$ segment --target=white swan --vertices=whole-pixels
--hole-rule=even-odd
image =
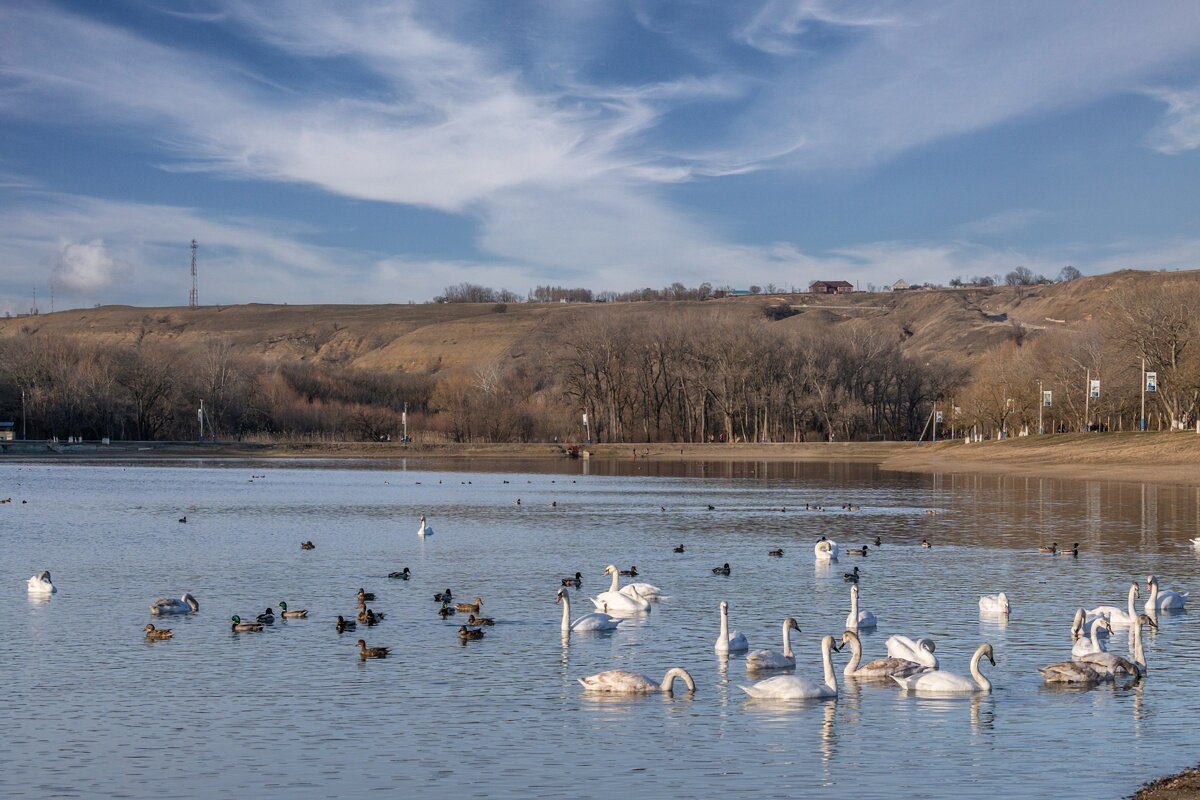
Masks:
[[[1196,537],[1198,538],[1194,538],[1190,539],[1190,540],[1194,547],[1199,548],[1200,548],[1200,537]]]
[[[778,699],[785,700],[835,698],[839,695],[836,678],[832,663],[831,651],[838,649],[832,636],[824,636],[821,643],[824,676],[823,682],[791,675],[776,676],[757,682],[750,686],[738,686],[750,697],[758,699]]]
[[[847,617],[845,627],[849,630],[855,631],[859,629],[872,629],[876,627],[877,623],[875,615],[868,611],[859,611],[859,589],[857,584],[851,585],[851,609]]]
[[[424,538],[428,536],[433,535],[433,531],[432,527],[428,526],[425,515],[423,513],[420,517],[420,525],[418,529],[417,534],[420,538]]]
[[[1142,649],[1140,631],[1142,625],[1147,624],[1157,627],[1153,619],[1142,613],[1137,617],[1134,625],[1130,627],[1130,647],[1134,655],[1133,662],[1109,652],[1095,652],[1080,657],[1075,660],[1088,666],[1098,673],[1101,680],[1115,680],[1117,675],[1143,676],[1145,672],[1145,657]]]
[[[1102,632],[1106,638],[1112,631],[1111,623],[1106,618],[1096,618],[1092,627],[1090,637],[1082,634],[1082,630],[1073,628],[1073,635],[1076,635],[1072,648],[1072,659],[1078,659],[1096,653],[1106,652],[1106,646],[1101,637]]]
[[[565,632],[576,631],[609,631],[617,629],[622,620],[616,619],[605,613],[594,612],[583,615],[574,621],[570,620],[570,603],[568,594],[565,588],[560,588],[557,593],[556,604],[561,603],[563,607],[561,630]]]
[[[638,582],[630,583],[623,587],[619,585],[620,572],[615,565],[608,565],[602,574],[611,575],[611,583],[609,591],[622,593],[632,597],[636,596],[642,599],[658,599],[661,595],[661,588],[645,582]]]
[[[57,589],[52,582],[50,572],[44,569],[43,571],[27,580],[27,591],[31,594],[52,594],[57,592]]]
[[[159,597],[154,600],[150,607],[152,615],[158,616],[165,615],[190,614],[199,611],[199,605],[195,598],[189,593],[185,592],[178,598]]]
[[[1156,576],[1150,575],[1146,580],[1149,597],[1144,606],[1145,613],[1154,615],[1159,611],[1184,609],[1185,604],[1190,597],[1190,593],[1171,590],[1159,590]]]
[[[902,635],[893,635],[885,641],[886,650],[889,657],[902,659],[915,662],[933,670],[937,670],[940,664],[935,654],[936,644],[932,639],[920,638],[915,641]]]
[[[639,595],[635,589],[631,589],[627,592],[611,589],[601,593],[592,599],[594,606],[601,612],[617,615],[624,615],[649,612],[651,608],[650,602]],[[618,586],[619,580],[615,566],[609,565],[604,571],[604,575],[613,574],[613,587]]]
[[[1086,612],[1089,617],[1106,617],[1114,628],[1127,628],[1137,616],[1134,602],[1140,595],[1138,584],[1134,581],[1130,586],[1128,597],[1127,610],[1123,610],[1117,607],[1109,605],[1098,606]]]
[[[794,618],[788,617],[783,622],[782,630],[783,646],[782,652],[765,649],[752,652],[746,657],[746,668],[748,672],[773,670],[794,668],[797,664],[790,643],[790,630],[800,631],[798,624]]]
[[[714,647],[715,651],[727,653],[736,652],[744,652],[749,649],[746,637],[738,631],[729,631],[728,614],[728,605],[727,601],[721,601],[719,608],[721,617],[720,631]]]
[[[994,654],[992,645],[985,643],[980,645],[971,659],[970,668],[972,679],[944,671],[933,671],[920,673],[906,677],[894,677],[895,682],[907,690],[921,694],[938,695],[972,694],[977,692],[991,693],[992,683],[980,672],[979,665],[982,657],[986,655],[990,663],[995,666]]]
[[[656,682],[646,676],[623,670],[612,670],[578,679],[586,691],[620,694],[672,693],[675,679],[681,679],[685,684],[689,692],[695,692],[695,682],[687,671],[681,668],[673,668],[666,673],[661,683]]]
[[[814,553],[817,561],[837,561],[839,556],[839,548],[837,542],[823,538],[814,545]]]
[[[1009,614],[1011,610],[1011,606],[1006,594],[1003,591],[997,594],[981,596],[978,603],[981,612],[987,614]]]
[[[862,648],[861,641],[854,631],[847,630],[843,634],[841,642],[843,648],[848,644],[851,648],[852,654],[849,662],[844,669],[844,676],[849,677],[864,678],[902,676],[907,676],[926,669],[926,665],[901,658],[891,657],[883,659],[877,659],[860,666],[862,655]]]

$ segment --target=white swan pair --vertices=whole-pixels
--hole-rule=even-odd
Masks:
[[[652,609],[648,598],[657,599],[661,594],[660,588],[647,583],[632,583],[622,588],[619,584],[619,570],[613,565],[608,565],[603,572],[604,575],[611,575],[612,580],[609,590],[601,593],[591,600],[599,611],[611,614],[631,614],[648,612]]]
[[[991,664],[995,666],[994,650],[990,644],[984,643],[977,648],[970,662],[971,678],[943,671],[927,671],[905,677],[893,676],[896,683],[907,690],[920,694],[942,696],[981,693],[991,693],[993,683],[978,669],[981,660],[985,655]]]
[[[167,615],[189,614],[198,612],[199,607],[198,601],[189,593],[185,592],[178,598],[159,597],[154,600],[150,607],[152,615],[158,616]]]
[[[417,534],[420,538],[424,538],[428,536],[433,535],[433,531],[432,527],[428,525],[424,513],[420,517],[420,525],[418,529]]]
[[[44,570],[27,580],[27,590],[29,594],[46,595],[56,593],[57,589],[52,582],[49,570]]]
[[[557,591],[556,604],[562,603],[563,609],[561,624],[561,630],[565,632],[600,631],[616,630],[622,620],[613,617],[606,613],[595,612],[586,614],[573,621],[570,618],[570,602],[566,588],[561,588]]]
[[[831,653],[838,649],[833,637],[826,635],[821,641],[823,672],[823,681],[789,675],[781,675],[765,679],[748,686],[738,687],[752,698],[778,700],[822,699],[838,697],[838,688]]]
[[[839,548],[836,542],[823,538],[814,545],[814,553],[817,561],[837,561],[839,556]]]

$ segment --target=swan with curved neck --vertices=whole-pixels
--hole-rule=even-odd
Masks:
[[[639,595],[636,590],[632,589],[628,592],[612,589],[601,593],[591,600],[599,611],[610,614],[623,615],[649,612],[651,608],[649,601]],[[615,566],[610,565],[604,571],[604,575],[613,574],[613,587],[619,586],[619,579]]]
[[[1142,676],[1146,673],[1147,665],[1141,635],[1141,629],[1143,625],[1148,625],[1153,628],[1157,628],[1157,624],[1151,616],[1143,614],[1138,617],[1137,623],[1131,629],[1133,662],[1138,671],[1138,675]]]
[[[635,596],[645,599],[657,599],[661,594],[661,588],[645,582],[636,582],[630,583],[623,587],[619,585],[620,574],[615,565],[608,565],[603,574],[611,574],[610,592],[620,592],[631,597]]]
[[[1011,610],[1011,606],[1006,593],[1002,592],[997,594],[981,596],[979,600],[979,608],[982,613],[991,614],[1009,614]]]
[[[423,513],[420,517],[420,523],[417,534],[420,538],[424,538],[433,534],[433,528],[427,525],[426,517]]]
[[[955,674],[942,671],[925,672],[906,677],[894,677],[895,682],[907,690],[921,694],[938,695],[972,694],[977,692],[990,693],[992,689],[992,682],[980,672],[979,663],[985,655],[991,664],[995,666],[994,652],[991,644],[983,643],[975,652],[970,662],[971,679]]]
[[[563,607],[561,630],[565,632],[578,631],[606,631],[615,630],[619,625],[621,621],[605,613],[596,612],[585,614],[573,621],[570,618],[570,603],[568,593],[565,588],[559,588],[556,597],[556,604],[560,603]]]
[[[838,561],[839,549],[837,542],[823,538],[814,545],[814,554],[817,561]]]
[[[828,635],[823,638],[821,643],[823,670],[823,681],[789,675],[780,675],[757,682],[749,686],[738,686],[751,698],[787,700],[837,698],[838,688],[831,653],[838,649],[833,637]]]
[[[796,661],[790,643],[790,630],[801,631],[795,618],[789,617],[783,621],[782,631],[783,647],[782,652],[765,649],[752,652],[746,657],[746,668],[748,672],[784,669],[790,669],[796,667]]]
[[[690,693],[695,691],[696,685],[691,675],[683,668],[674,668],[667,671],[661,683],[654,681],[646,676],[624,670],[612,670],[578,679],[586,691],[620,694],[672,693],[675,680],[682,680]]]
[[[1087,611],[1088,617],[1106,617],[1114,628],[1128,628],[1136,618],[1135,600],[1141,596],[1137,582],[1131,582],[1128,596],[1127,609],[1122,609],[1109,605],[1102,605]]]
[[[1130,648],[1133,653],[1133,662],[1127,659],[1112,653],[1103,651],[1090,653],[1074,660],[1080,663],[1085,664],[1098,673],[1101,680],[1115,680],[1117,675],[1143,676],[1146,668],[1144,652],[1141,643],[1141,626],[1145,624],[1157,627],[1153,619],[1145,614],[1139,614],[1130,629]]]
[[[1160,590],[1155,575],[1147,576],[1146,583],[1149,597],[1144,606],[1145,613],[1153,615],[1160,611],[1173,610],[1182,610],[1190,596],[1190,593],[1171,590]]]
[[[1079,659],[1093,654],[1106,652],[1106,646],[1101,637],[1102,632],[1106,639],[1112,632],[1112,624],[1106,619],[1102,617],[1096,619],[1091,629],[1090,637],[1078,633],[1072,647],[1072,659]]]
[[[720,631],[714,647],[716,652],[743,652],[748,650],[748,642],[745,636],[737,631],[730,632],[728,614],[728,604],[725,600],[720,602]]]
[[[1038,669],[1046,683],[1060,683],[1080,685],[1094,685],[1104,679],[1093,667],[1086,663],[1073,660],[1069,660],[1049,665]]]
[[[27,591],[31,594],[43,594],[43,595],[56,593],[57,589],[52,582],[49,570],[44,570],[27,580]]]
[[[889,657],[911,661],[920,664],[929,669],[936,670],[941,666],[935,654],[936,644],[931,638],[920,638],[915,641],[902,635],[893,635],[885,641],[886,650]]]
[[[859,610],[859,591],[858,584],[856,583],[851,586],[851,609],[846,620],[846,629],[854,631],[861,629],[874,629],[877,625],[877,621],[875,615],[869,611]]]
[[[928,668],[923,664],[901,658],[891,657],[874,660],[860,666],[863,651],[861,641],[856,632],[848,630],[843,633],[841,643],[843,648],[848,644],[851,648],[851,657],[843,672],[845,677],[866,678],[877,678],[912,675]]]
[[[158,616],[163,615],[189,614],[198,612],[199,608],[198,602],[190,593],[186,592],[179,598],[160,597],[154,600],[150,607],[152,615]]]

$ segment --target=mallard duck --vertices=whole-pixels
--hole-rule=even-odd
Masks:
[[[311,550],[315,549],[315,546],[311,540],[302,542],[300,546],[302,550]]]
[[[882,537],[876,536],[874,541],[873,544],[876,548],[881,547],[882,543],[881,538]]]
[[[358,591],[357,597],[359,602],[362,603],[369,600],[376,600],[376,595],[372,592],[366,592],[362,587]]]
[[[340,634],[348,630],[355,630],[357,626],[356,621],[348,621],[339,615],[336,620],[335,627],[336,631]]]
[[[452,602],[453,599],[451,589],[447,588],[444,592],[435,593],[433,597],[436,602]]]
[[[267,624],[274,624],[275,620],[273,609],[268,607],[264,613],[257,615],[256,620],[258,623]]]
[[[264,625],[257,622],[243,622],[238,614],[231,617],[231,630],[235,632],[262,632]]]
[[[158,629],[152,624],[147,624],[144,629],[146,638],[150,640],[166,640],[173,638],[173,632],[169,629]]]
[[[729,563],[725,563],[723,566],[712,568],[712,574],[717,575],[729,576],[731,573],[731,569]]]
[[[464,641],[482,639],[484,636],[484,632],[482,628],[470,629],[465,626],[460,626],[459,635],[460,639]]]
[[[480,626],[495,626],[495,621],[493,618],[477,617],[472,613],[467,620],[467,625]]]
[[[783,549],[776,549],[768,552],[769,557],[773,557],[782,558],[784,553]]]
[[[859,569],[856,565],[851,572],[843,574],[843,580],[847,582],[856,583],[860,580],[860,573]]]
[[[361,659],[376,658],[386,658],[390,652],[390,648],[384,647],[367,647],[365,640],[360,639],[357,643],[359,648],[359,654]]]
[[[620,576],[627,577],[637,577],[638,573],[636,565],[632,565],[629,570],[622,570],[619,572]]]
[[[476,597],[474,603],[460,603],[455,606],[457,611],[464,612],[475,613],[479,612],[482,605],[483,604],[481,598]]]
[[[1074,557],[1078,557],[1079,553],[1079,543],[1075,542],[1072,546],[1071,555]]]
[[[383,612],[375,612],[371,609],[367,609],[365,622],[367,626],[374,626],[384,619],[385,615]]]
[[[577,571],[574,577],[566,577],[561,579],[561,586],[573,586],[580,589],[582,581],[582,577],[581,573]]]
[[[864,545],[863,547],[859,548],[849,548],[845,551],[850,555],[854,555],[867,556],[868,552],[868,545]]]
[[[673,548],[673,552],[678,553],[685,553],[685,548],[682,543]]]
[[[454,608],[444,601],[438,612],[440,616],[444,619],[455,614],[456,612]]]
[[[393,579],[410,580],[410,569],[406,567],[402,570],[389,573],[387,578]]]
[[[1058,549],[1056,541],[1049,546],[1043,546],[1039,547],[1039,552],[1042,553],[1053,554],[1057,554]]]
[[[294,610],[288,610],[286,602],[281,601],[278,605],[281,610],[280,616],[285,619],[293,619],[306,618],[308,613],[306,609]]]
[[[922,539],[921,543],[921,547],[927,549],[932,548],[932,544],[930,543],[928,539]]]

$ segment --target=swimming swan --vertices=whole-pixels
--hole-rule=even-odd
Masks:
[[[611,670],[579,679],[579,683],[589,692],[598,692],[618,694],[631,694],[672,693],[675,679],[681,679],[687,687],[689,693],[695,691],[695,682],[687,671],[681,668],[672,668],[666,674],[660,684],[645,676],[625,670]]]
[[[981,658],[986,655],[990,663],[995,666],[994,653],[991,644],[983,643],[975,652],[970,663],[970,671],[973,679],[943,671],[925,672],[906,677],[893,677],[896,683],[907,690],[930,695],[947,695],[972,694],[977,692],[990,693],[992,689],[992,683],[980,672],[979,665]]]
[[[651,611],[651,604],[634,590],[627,592],[611,590],[603,592],[591,599],[594,605],[601,612],[618,615],[642,613]],[[604,570],[604,575],[614,574],[614,585],[619,579],[615,576],[616,569],[611,565]]]
[[[38,574],[27,580],[27,591],[31,594],[52,594],[58,592],[51,580],[50,571],[44,570]]]
[[[851,648],[852,654],[849,662],[846,666],[843,673],[845,677],[865,678],[907,676],[928,669],[924,664],[901,658],[892,657],[874,660],[860,666],[862,655],[862,644],[856,632],[848,630],[843,633],[841,643],[843,648],[848,644]]]
[[[728,621],[728,604],[725,600],[719,605],[721,618],[719,635],[714,646],[715,651],[724,653],[737,652],[744,652],[749,649],[746,637],[738,631],[730,632]]]
[[[570,602],[566,588],[561,588],[557,590],[556,604],[561,603],[563,607],[561,630],[565,632],[574,631],[609,631],[617,629],[621,621],[605,613],[596,612],[585,614],[572,622],[570,618]]]
[[[620,592],[629,596],[644,599],[659,599],[662,590],[658,587],[644,582],[636,582],[630,583],[623,587],[619,586],[619,572],[614,565],[609,565],[604,572],[605,576],[611,574],[612,579],[609,590],[611,592]]]
[[[915,641],[902,635],[893,635],[885,641],[886,650],[889,657],[902,659],[915,662],[933,670],[937,670],[940,664],[935,654],[936,644],[932,639],[920,638]]]
[[[423,513],[420,517],[420,525],[418,529],[417,534],[420,538],[424,538],[433,534],[433,529],[427,525],[426,517]]]
[[[979,603],[980,612],[988,614],[1010,614],[1011,606],[1006,594],[1003,591],[997,594],[980,596]]]
[[[1102,676],[1088,664],[1073,660],[1069,660],[1049,665],[1038,669],[1045,683],[1061,683],[1081,685],[1095,685],[1103,680]]]
[[[1110,605],[1102,605],[1087,611],[1088,617],[1106,617],[1113,628],[1127,628],[1137,616],[1134,602],[1140,595],[1138,584],[1134,581],[1130,586],[1126,611]]]
[[[1112,625],[1107,619],[1102,617],[1096,619],[1092,627],[1090,637],[1082,634],[1082,630],[1073,626],[1073,635],[1077,635],[1072,647],[1072,659],[1078,659],[1092,654],[1105,652],[1107,648],[1101,637],[1102,632],[1105,638],[1112,633]],[[1076,619],[1080,615],[1077,611]]]
[[[794,618],[788,617],[783,622],[782,630],[783,646],[782,652],[765,649],[752,652],[746,657],[746,668],[748,672],[763,671],[794,668],[797,664],[790,643],[790,630],[801,631]]]
[[[184,592],[179,599],[163,597],[156,598],[150,606],[151,613],[156,616],[198,613],[199,605],[195,598],[190,593]]]
[[[1169,590],[1159,590],[1156,577],[1152,575],[1147,577],[1146,583],[1149,597],[1144,606],[1145,613],[1153,615],[1159,611],[1170,610],[1182,610],[1191,593]]]
[[[873,629],[878,625],[874,614],[868,611],[859,611],[859,589],[857,584],[852,584],[851,589],[851,609],[847,617],[845,627],[849,630],[855,631],[859,629]]]
[[[738,686],[750,697],[758,699],[777,699],[784,700],[838,698],[838,689],[831,654],[837,647],[832,636],[826,635],[822,640],[821,645],[824,676],[822,681],[791,675],[781,675],[765,679],[750,686]]]
[[[817,561],[838,561],[839,549],[837,543],[828,539],[823,539],[815,544],[814,549],[815,557]]]

